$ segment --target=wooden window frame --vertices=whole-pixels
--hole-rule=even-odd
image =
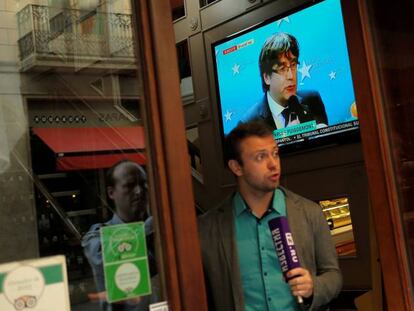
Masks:
[[[153,209],[156,227],[159,231],[159,250],[161,254],[162,262],[159,266],[164,296],[168,301],[170,310],[207,310],[207,306],[200,249],[196,219],[195,202],[193,196],[191,174],[185,132],[183,109],[181,100],[178,68],[170,4],[168,0],[141,0],[132,2],[135,26],[138,56],[141,60],[139,69],[142,73],[144,99],[143,114],[146,135],[151,204],[157,208]]]
[[[414,305],[407,257],[398,199],[398,190],[393,169],[391,145],[388,136],[378,67],[369,11],[367,0],[344,0],[342,3],[347,34],[347,39],[352,42],[352,49],[349,50],[355,85],[364,85],[364,87],[356,87],[355,91],[358,102],[358,116],[360,123],[360,129],[362,141],[362,145],[370,192],[370,199],[377,240],[383,280],[388,310],[414,310]]]

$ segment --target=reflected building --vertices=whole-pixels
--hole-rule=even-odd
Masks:
[[[93,281],[89,266],[83,255],[80,243],[81,237],[93,223],[106,220],[113,214],[107,201],[104,180],[104,170],[121,159],[130,159],[145,166],[145,146],[143,126],[139,110],[141,89],[133,38],[131,3],[125,0],[105,1],[89,1],[51,0],[47,1],[5,1],[4,8],[0,8],[5,42],[0,46],[2,83],[0,87],[1,103],[0,125],[1,129],[0,140],[2,145],[0,157],[1,226],[5,232],[0,236],[3,249],[0,260],[4,262],[57,254],[66,254],[72,304],[88,299],[86,294],[93,291]]]

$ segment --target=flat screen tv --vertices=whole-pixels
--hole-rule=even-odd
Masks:
[[[218,98],[221,130],[224,137],[239,123],[254,119],[262,119],[274,128],[274,135],[282,152],[358,139],[359,135],[359,125],[343,19],[340,0],[311,1],[311,3],[273,18],[231,35],[212,44],[212,48],[216,86],[218,90]]]

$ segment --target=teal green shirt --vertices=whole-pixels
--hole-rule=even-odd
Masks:
[[[236,228],[237,246],[239,258],[241,279],[242,281],[245,304],[245,310],[248,311],[266,310],[271,311],[281,310],[286,311],[293,310],[297,310],[295,300],[291,292],[289,285],[285,282],[275,250],[268,225],[268,221],[274,218],[282,216],[286,216],[286,206],[284,193],[280,189],[276,189],[269,209],[260,220],[252,212],[238,192],[234,197],[233,202]]]

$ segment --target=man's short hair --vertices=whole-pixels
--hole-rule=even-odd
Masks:
[[[125,164],[129,163],[137,166],[139,173],[139,178],[138,183],[141,185],[145,185],[147,181],[147,176],[143,168],[138,164],[137,163],[130,160],[121,160],[115,164],[107,170],[105,179],[106,185],[106,187],[114,187],[115,183],[114,172],[117,167],[123,164]]]
[[[254,120],[256,121],[249,121],[251,122],[240,123],[234,128],[231,131],[225,138],[225,159],[227,164],[229,160],[236,160],[242,166],[241,152],[240,147],[241,142],[246,139],[253,136],[262,137],[267,137],[273,135],[273,131],[271,127],[263,121]]]
[[[295,37],[287,33],[280,32],[268,38],[264,44],[260,53],[259,60],[259,64],[260,74],[262,82],[262,88],[265,93],[270,87],[265,83],[263,76],[264,74],[271,75],[272,73],[273,66],[278,63],[280,55],[286,54],[290,51],[296,58],[299,58],[299,46],[298,42]]]

